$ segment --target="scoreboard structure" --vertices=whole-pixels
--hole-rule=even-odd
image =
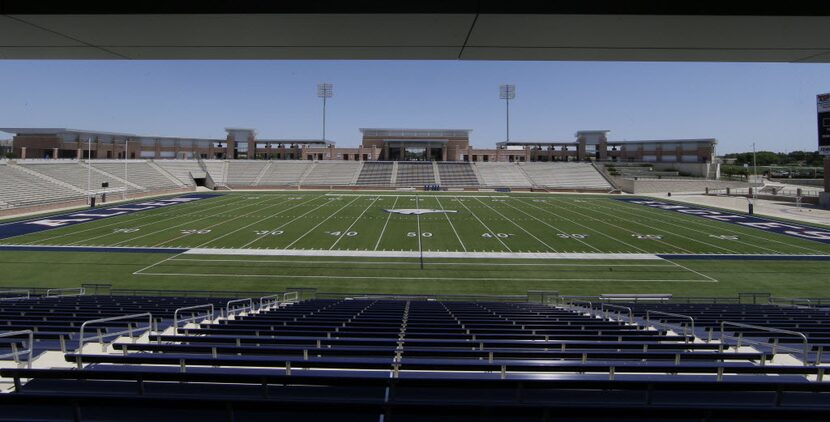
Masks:
[[[817,95],[817,111],[818,133],[819,153],[825,156],[830,156],[830,93]]]

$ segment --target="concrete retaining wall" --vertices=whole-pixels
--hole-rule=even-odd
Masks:
[[[618,181],[618,185],[624,192],[637,194],[648,193],[689,192],[698,192],[703,193],[707,187],[711,189],[736,188],[746,188],[750,187],[749,183],[730,181],[706,180],[667,180],[645,179],[636,180],[630,179],[622,179]]]

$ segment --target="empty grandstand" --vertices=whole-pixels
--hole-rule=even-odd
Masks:
[[[362,186],[388,186],[392,183],[393,169],[393,162],[365,162],[362,167],[361,171],[355,184]]]
[[[606,179],[589,163],[521,163],[520,166],[534,186],[558,189],[589,190],[602,190],[607,191],[613,188]]]
[[[203,179],[206,177],[206,173],[196,160],[155,160],[154,162],[165,171],[179,180],[183,185],[194,186],[194,179]]]
[[[471,164],[467,163],[455,163],[441,162],[437,164],[441,185],[451,187],[477,187],[480,183]]]
[[[434,164],[430,162],[399,162],[397,165],[396,186],[409,187],[421,187],[427,184],[432,184],[436,183]]]
[[[315,165],[302,180],[301,184],[308,185],[340,185],[338,186],[352,185],[355,181],[356,177],[360,174],[361,166],[362,162],[349,161],[351,162],[337,162],[327,163],[323,165]]]
[[[528,179],[525,173],[519,168],[518,163],[475,163],[481,178],[481,185],[487,187],[500,187],[523,188],[529,188],[533,185]]]
[[[243,299],[134,296],[17,297],[0,303],[0,313],[7,322],[0,382],[14,392],[0,395],[4,420],[92,420],[114,410],[138,420],[172,421],[198,416],[210,419],[222,415],[230,420],[252,420],[263,416],[317,420],[341,419],[375,421],[436,419],[549,420],[552,414],[572,420],[742,420],[821,419],[829,409],[823,350],[830,333],[820,322],[830,317],[826,310],[746,304],[687,304],[607,302],[608,298],[560,299],[558,305],[526,302],[469,301],[412,296],[398,299],[368,295],[303,300],[296,291]]]
[[[303,177],[315,163],[307,161],[276,161],[272,162],[260,179],[259,178],[258,186],[295,186],[299,185]]]

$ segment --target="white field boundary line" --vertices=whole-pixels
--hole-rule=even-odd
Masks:
[[[193,248],[183,253],[187,255],[215,255],[238,256],[309,256],[342,257],[393,258],[420,258],[419,251],[405,251],[383,250],[379,251],[367,250],[338,250],[316,249],[244,249],[222,248]],[[467,252],[445,251],[423,251],[424,258],[460,258],[464,259],[477,258],[532,259],[571,259],[580,260],[584,259],[601,260],[664,260],[655,254],[621,253],[566,253],[544,252]]]
[[[126,219],[115,218],[111,223],[76,231],[27,242],[27,244],[36,244],[32,242],[40,243],[54,239],[69,236],[73,236],[78,234],[110,227],[114,226],[130,224],[142,220],[159,217],[163,217],[162,219],[140,224],[139,228],[177,218],[227,206],[232,202],[227,198],[222,198],[229,201],[217,201],[220,203],[210,203],[208,207],[196,209],[180,214],[181,208],[176,211],[169,208],[159,208],[156,210],[165,210],[165,212],[157,214],[152,213],[153,210],[137,212],[124,217],[136,216],[138,218],[124,218]],[[197,205],[205,205],[203,201],[190,202],[190,204]],[[15,237],[24,236],[24,234],[3,239],[3,241]],[[174,215],[171,217],[165,217],[168,215]],[[182,205],[190,205],[188,204],[179,204]]]
[[[390,218],[391,220],[392,213],[388,213],[387,218],[385,222],[381,232],[378,238],[373,250],[377,250],[382,239],[389,222]],[[400,196],[396,196],[391,209],[395,209],[397,203]]]
[[[421,277],[377,276],[340,276],[318,275],[297,275],[275,274],[210,274],[188,273],[156,273],[140,272],[133,275],[146,276],[200,277],[228,277],[286,279],[351,279],[364,280],[368,279],[395,280],[458,281],[505,281],[505,277],[487,277],[483,278],[473,277]],[[669,279],[624,279],[602,278],[513,278],[512,280],[530,281],[563,282],[655,282],[663,283],[670,282],[695,283],[713,283],[713,281],[707,280]]]
[[[503,240],[497,236],[495,232],[488,227],[464,202],[466,201],[457,200],[457,202],[461,204],[477,221],[481,224],[490,235],[501,243],[504,247],[508,251],[512,253],[513,252],[511,248],[507,246]]]
[[[726,234],[749,237],[758,239],[763,242],[772,242],[799,249],[809,250],[807,251],[822,253],[821,251],[804,246],[788,243],[781,240],[762,236],[753,232],[758,230],[750,227],[743,227],[738,225],[717,221],[702,219],[698,216],[694,215],[689,215],[698,218],[687,221],[681,219],[668,213],[665,215],[659,214],[662,210],[624,202],[623,204],[647,209],[660,218],[668,219],[682,223],[686,223],[705,228],[712,229],[708,223],[719,223],[723,224],[722,229]],[[744,242],[739,240],[738,242],[776,253],[785,253],[777,250],[764,247],[754,243]],[[698,207],[708,209],[699,205],[691,204]],[[778,233],[769,233],[771,235]],[[761,231],[761,233],[768,233]]]
[[[344,209],[350,206],[360,198],[356,198],[340,208],[336,211],[332,213],[327,217],[307,231],[302,235],[288,244],[285,248],[288,249],[322,225],[339,213]]]
[[[667,259],[664,258],[664,260],[669,262],[684,270],[694,273],[707,279],[713,282],[718,282],[718,280],[699,272],[691,269],[678,263],[671,260]]]
[[[142,272],[161,264],[170,260],[183,254],[184,253],[180,253],[159,261],[155,263],[148,266],[142,268],[132,273],[134,275],[141,275]]]
[[[593,264],[571,263],[521,263],[499,262],[487,262],[475,261],[467,262],[433,261],[429,263],[430,267],[447,266],[501,267],[594,267],[603,268],[616,267],[630,267],[637,268],[641,267],[656,268],[676,268],[676,264],[667,265],[653,264]],[[288,264],[348,264],[371,265],[408,265],[419,266],[419,261],[365,261],[343,260],[306,260],[284,259],[219,259],[211,258],[207,259],[193,258],[177,258],[170,260],[180,262],[214,262]]]
[[[528,213],[523,210],[512,205],[507,202],[503,203],[509,207],[524,214],[545,225],[557,231],[561,234],[567,234],[567,233],[543,220],[540,219],[533,215]],[[583,240],[578,238],[573,239],[598,252],[603,252],[598,248],[593,246]]]
[[[538,242],[545,246],[548,250],[553,252],[557,252],[557,250],[546,243],[527,230],[522,226],[515,222],[513,219],[506,216],[494,208],[486,204],[482,201],[480,199],[476,198],[477,201],[492,211],[496,213],[503,219],[509,222],[530,236]]]
[[[560,213],[558,214],[546,209],[527,202],[519,198],[518,202],[525,205],[539,210],[543,212],[563,219],[573,224],[617,242],[644,253],[648,253],[644,249],[624,241],[614,236],[612,236],[602,231],[575,221],[564,216]],[[606,223],[589,216],[585,216],[604,224]],[[565,212],[572,212],[566,209]],[[559,210],[559,207],[555,208]]]
[[[348,228],[339,235],[333,244],[329,248],[331,251],[343,238],[347,234],[371,207],[374,206],[379,199],[378,197],[374,197],[372,201],[348,227]]]

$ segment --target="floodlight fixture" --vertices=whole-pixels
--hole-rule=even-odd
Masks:
[[[317,85],[317,96],[323,99],[322,139],[325,143],[326,139],[326,107],[327,99],[333,97],[333,84],[329,83],[321,83]]]
[[[515,85],[511,84],[500,84],[499,98],[505,100],[506,108],[506,141],[509,142],[510,141],[509,128],[509,104],[510,100],[514,99],[516,94],[516,89]]]

